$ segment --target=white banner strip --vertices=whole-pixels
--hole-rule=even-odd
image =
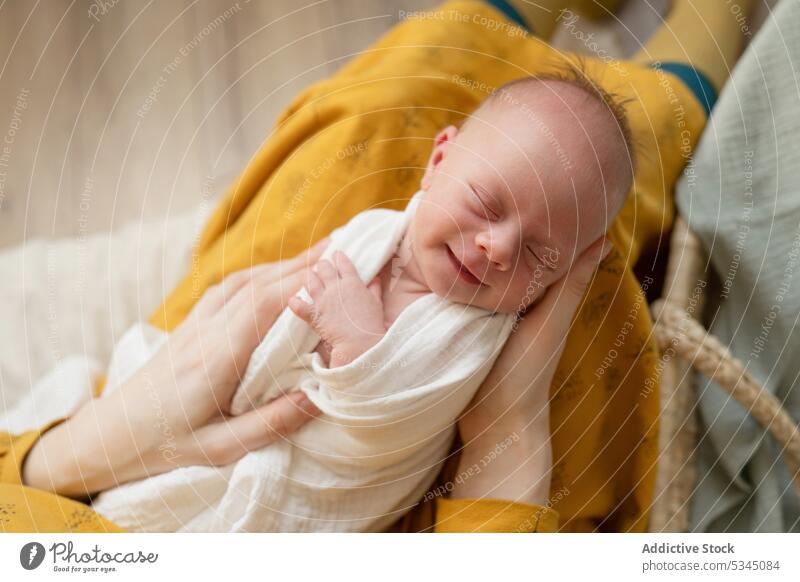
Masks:
[[[155,576],[157,580],[181,581],[188,575],[202,576],[202,580],[234,581],[289,580],[319,580],[416,582],[424,579],[493,581],[553,579],[647,580],[800,580],[800,534],[615,534],[495,535],[379,534],[130,534],[112,535],[90,534],[8,534],[0,536],[0,571],[4,580],[96,579],[107,580],[137,580]]]

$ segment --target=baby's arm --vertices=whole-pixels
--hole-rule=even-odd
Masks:
[[[313,303],[307,303],[296,296],[289,300],[289,308],[314,329],[330,351],[330,369],[350,363],[379,342],[386,332],[380,282],[377,278],[367,285],[363,282],[351,261],[339,250],[332,255],[333,263],[324,259],[318,263],[316,272],[310,270],[308,291]]]

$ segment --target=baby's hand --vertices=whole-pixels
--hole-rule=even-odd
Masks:
[[[368,285],[364,284],[351,261],[344,253],[337,251],[332,255],[333,263],[324,259],[317,263],[316,271],[309,271],[308,291],[314,303],[307,303],[296,296],[290,299],[288,305],[295,314],[309,324],[329,347],[331,354],[329,367],[334,368],[351,362],[379,342],[386,332],[380,281],[377,277]]]

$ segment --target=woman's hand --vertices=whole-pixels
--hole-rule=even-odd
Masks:
[[[183,465],[225,465],[296,430],[320,411],[301,393],[287,395],[239,417],[228,417],[231,399],[245,371],[251,355],[292,296],[306,283],[309,269],[317,261],[327,243],[326,239],[292,260],[260,266],[234,273],[206,292],[182,324],[171,333],[165,345],[143,367],[113,393],[85,404],[73,417],[44,434],[28,455],[22,470],[25,485],[73,497],[83,497],[127,481],[161,473]]]
[[[549,288],[540,302],[520,320],[518,329],[511,335],[493,368],[459,422],[459,429],[464,448],[459,462],[459,474],[470,476],[456,481],[451,494],[452,498],[496,498],[545,505],[549,495],[552,460],[549,423],[549,396],[551,383],[565,345],[571,322],[599,262],[612,248],[611,243],[602,237],[583,253],[564,277]]]

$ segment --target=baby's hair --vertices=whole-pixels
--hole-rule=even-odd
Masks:
[[[517,89],[521,89],[524,85],[550,82],[567,84],[577,88],[596,100],[610,113],[620,132],[630,164],[631,172],[635,171],[636,163],[634,139],[626,111],[626,106],[633,99],[623,99],[617,94],[606,90],[593,80],[586,72],[585,61],[578,56],[576,62],[564,60],[552,65],[550,72],[524,77],[509,82],[495,89],[484,101],[479,108],[479,110],[500,100],[513,103],[515,99],[512,94]],[[471,121],[471,117],[466,120],[465,126]]]

